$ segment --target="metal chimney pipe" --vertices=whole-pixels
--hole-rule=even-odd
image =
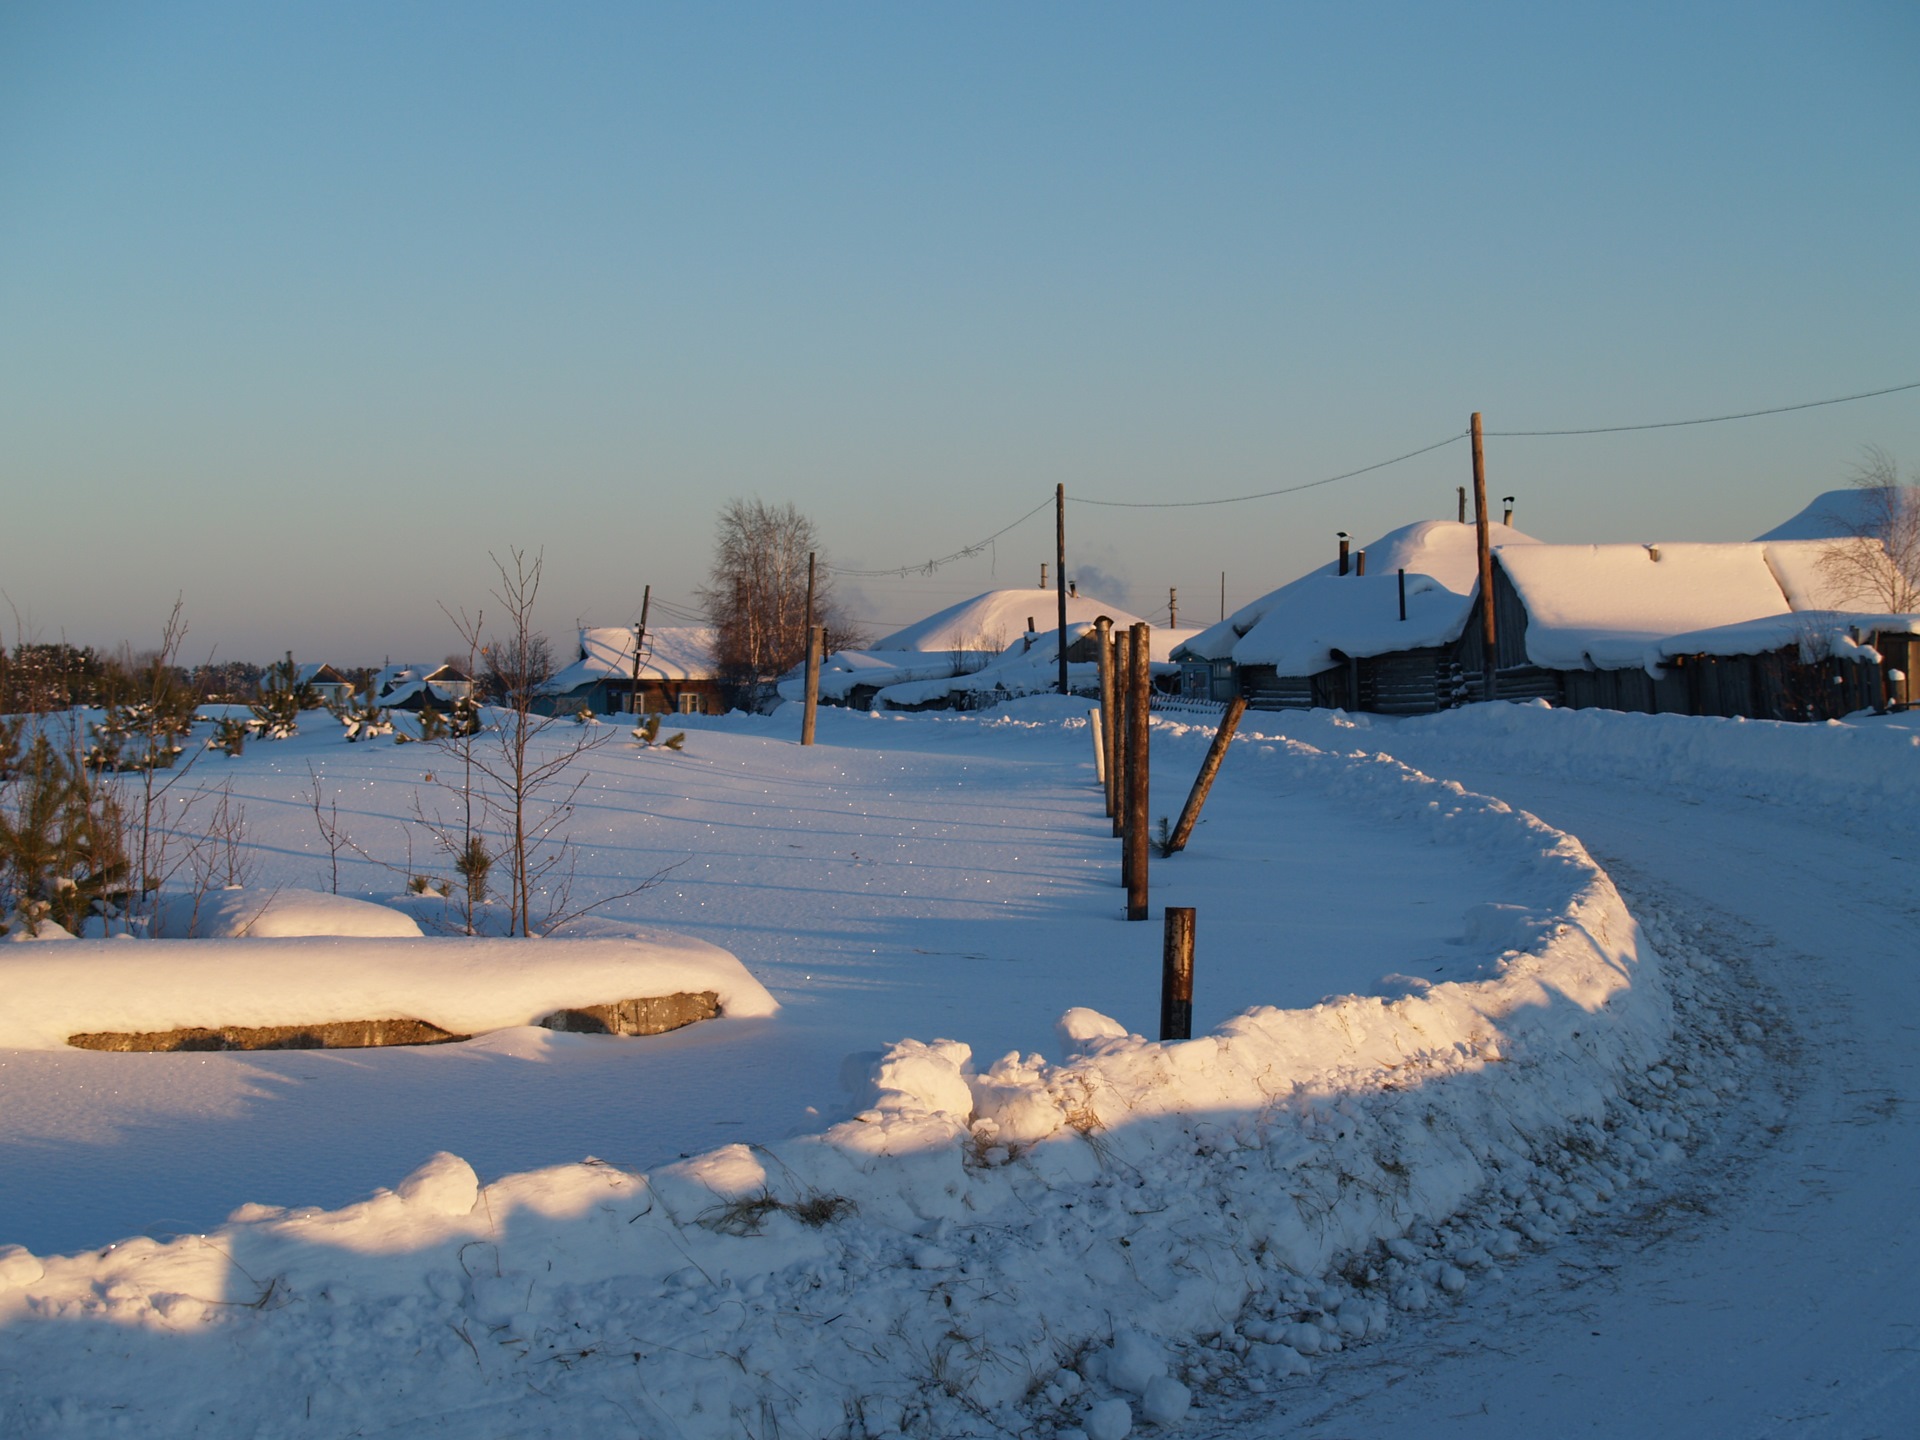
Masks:
[[[1356,552],[1355,561],[1355,576],[1364,576],[1366,572],[1366,551],[1362,549]]]
[[[1348,532],[1338,532],[1338,575],[1343,576],[1348,575],[1350,566],[1349,555],[1349,541]]]

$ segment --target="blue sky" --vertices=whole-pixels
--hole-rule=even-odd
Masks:
[[[0,584],[31,638],[148,645],[181,593],[196,658],[433,658],[456,644],[442,609],[487,606],[491,551],[544,551],[541,621],[565,645],[573,623],[628,623],[642,592],[692,607],[721,502],[738,494],[799,505],[843,566],[881,570],[961,549],[1067,486],[1070,558],[1150,615],[1179,587],[1184,620],[1217,618],[1221,571],[1235,606],[1323,559],[1341,528],[1360,538],[1450,510],[1469,463],[1462,444],[1353,481],[1246,505],[1164,511],[1095,509],[1079,499],[1199,499],[1301,484],[1460,432],[1477,408],[1493,430],[1646,422],[1790,403],[1920,380],[1920,10],[1908,4],[1165,6],[13,5],[0,12]],[[1521,527],[1556,540],[1748,539],[1839,483],[1867,442],[1920,467],[1920,391],[1794,415],[1609,438],[1489,441],[1490,489],[1517,495]],[[994,584],[1033,584],[1053,545],[1045,513],[932,578],[841,582],[855,613],[886,629]]]

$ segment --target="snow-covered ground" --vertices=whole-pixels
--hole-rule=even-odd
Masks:
[[[1802,728],[1499,707],[1388,725],[1328,716],[1255,717],[1187,854],[1154,864],[1154,902],[1199,908],[1196,1042],[1146,1044],[1157,1016],[1159,925],[1123,921],[1116,852],[1092,782],[1083,706],[1034,699],[997,718],[824,716],[816,748],[795,747],[793,715],[695,722],[685,753],[601,751],[574,827],[586,886],[667,871],[598,924],[662,926],[737,955],[784,1008],[636,1041],[512,1029],[426,1050],[176,1055],[0,1052],[0,1243],[0,1402],[1,1429],[20,1434],[854,1434],[1385,1433],[1908,1433],[1920,1400],[1904,1217],[1915,1186],[1911,863],[1920,826],[1920,736],[1897,720]],[[341,859],[341,890],[386,899],[404,883],[414,791],[433,802],[426,748],[344,744],[323,717],[298,738],[201,763],[246,802],[259,888],[327,886],[307,767],[316,767],[356,843],[395,868]],[[1209,735],[1172,719],[1156,727],[1155,812],[1175,812]]]

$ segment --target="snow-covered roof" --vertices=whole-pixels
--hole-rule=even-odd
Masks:
[[[1274,665],[1288,675],[1314,674],[1335,664],[1331,649],[1359,657],[1448,642],[1460,634],[1477,580],[1477,527],[1455,521],[1427,520],[1400,527],[1365,547],[1368,574],[1339,576],[1337,559],[1259,598],[1184,643],[1183,655],[1201,659],[1231,658],[1238,664]],[[1503,547],[1532,546],[1542,543],[1510,526],[1489,524],[1490,544]],[[1407,571],[1408,620],[1399,621],[1397,570]]]
[[[1058,686],[1058,631],[1046,631],[1036,635],[1030,648],[1023,641],[1010,645],[1001,654],[970,670],[921,679],[904,679],[879,690],[873,703],[879,708],[912,706],[937,701],[945,696],[1001,691],[1009,697],[1050,692]],[[1149,636],[1149,659],[1164,673],[1171,671],[1170,654],[1194,630],[1153,628]],[[1098,684],[1098,662],[1069,662],[1069,685],[1083,688]],[[1070,625],[1070,645],[1090,627]]]
[[[955,651],[999,653],[1027,633],[1029,618],[1035,621],[1038,632],[1045,633],[1057,628],[1058,598],[1056,590],[1038,588],[994,590],[955,604],[874,643],[877,651]],[[1119,626],[1129,626],[1143,618],[1086,595],[1068,595],[1067,616],[1069,626],[1087,626],[1105,614]]]
[[[639,672],[642,683],[715,679],[718,675],[716,632],[710,627],[649,627]],[[581,657],[539,687],[544,694],[564,694],[605,679],[631,682],[634,672],[634,630],[630,627],[582,627],[579,633]]]
[[[1859,535],[1870,529],[1876,512],[1886,513],[1885,491],[1851,487],[1822,493],[1789,520],[1757,537],[1760,542],[1783,540],[1828,540]],[[1920,507],[1920,487],[1902,486],[1900,504]]]

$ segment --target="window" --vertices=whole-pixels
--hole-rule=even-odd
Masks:
[[[678,698],[678,712],[682,714],[700,714],[700,697],[695,694],[682,693]]]

